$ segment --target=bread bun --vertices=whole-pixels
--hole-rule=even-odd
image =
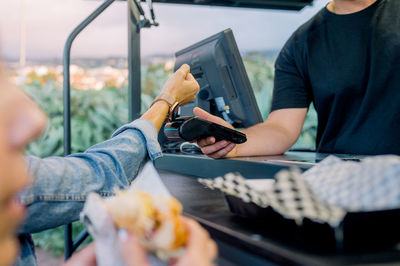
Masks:
[[[159,196],[155,196],[136,190],[119,191],[116,196],[108,199],[106,203],[106,207],[110,214],[117,228],[125,229],[139,237],[143,245],[149,250],[157,254],[161,259],[166,260],[178,257],[183,253],[183,249],[186,244],[188,233],[181,217],[182,210],[182,206],[179,201],[172,197]]]

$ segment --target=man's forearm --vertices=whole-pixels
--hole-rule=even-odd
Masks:
[[[274,155],[281,154],[288,150],[296,141],[297,137],[292,134],[282,127],[277,124],[269,123],[261,123],[254,126],[241,131],[247,135],[247,142],[243,144],[237,145],[237,156],[251,156]]]
[[[307,112],[307,108],[289,108],[287,109],[282,109],[271,112],[266,121],[244,130],[244,132],[247,136],[248,141],[242,145],[238,145],[236,156],[250,156],[273,155],[281,154],[288,150],[297,140],[300,135]]]
[[[27,220],[21,231],[23,233],[31,233],[47,229],[77,220],[87,196],[90,192],[96,192],[103,196],[111,196],[115,189],[127,188],[136,174],[142,162],[149,155],[153,160],[162,154],[157,141],[156,130],[152,124],[144,120],[139,120],[120,128],[111,139],[90,148],[83,153],[76,154],[66,157],[53,157],[42,159],[35,157],[28,157],[29,171],[33,178],[33,185],[21,195],[21,201],[28,206],[28,215]]]
[[[154,104],[145,114],[143,114],[141,118],[145,119],[153,123],[157,130],[158,131],[159,131],[163,123],[167,117],[167,115],[169,111],[169,107],[167,103],[163,101],[159,101]]]

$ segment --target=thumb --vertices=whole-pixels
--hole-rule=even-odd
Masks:
[[[189,81],[196,81],[194,77],[191,73],[188,73],[186,77],[186,80]]]
[[[198,107],[195,107],[193,110],[194,115],[205,120],[227,127],[232,128],[232,126],[227,122],[221,118],[216,116],[212,115],[204,110]]]
[[[190,66],[188,64],[184,64],[175,72],[179,75],[183,77],[186,77],[187,75],[190,71]]]
[[[123,259],[125,263],[125,265],[129,266],[133,266],[137,265],[144,266],[150,265],[147,257],[147,253],[137,237],[133,235],[128,233],[124,230],[120,230],[118,234],[119,238],[119,241]]]

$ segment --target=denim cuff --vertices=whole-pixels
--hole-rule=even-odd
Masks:
[[[118,129],[113,133],[112,137],[114,137],[118,135],[126,130],[131,129],[138,130],[143,135],[146,142],[146,146],[148,153],[149,156],[151,160],[154,160],[162,156],[162,153],[161,148],[158,142],[158,134],[154,124],[149,121],[145,119],[137,119],[130,123],[124,125]]]

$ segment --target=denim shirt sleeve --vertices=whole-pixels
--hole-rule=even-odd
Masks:
[[[113,134],[111,139],[93,146],[84,152],[62,157],[51,157],[43,159],[31,156],[27,157],[28,167],[33,180],[32,185],[20,195],[21,202],[27,205],[28,216],[19,233],[32,233],[72,222],[78,219],[87,195],[91,192],[96,192],[105,197],[113,195],[115,190],[128,187],[136,175],[142,162],[148,157],[153,160],[162,155],[160,147],[157,141],[157,131],[152,123],[144,119],[139,119],[121,127]]]

